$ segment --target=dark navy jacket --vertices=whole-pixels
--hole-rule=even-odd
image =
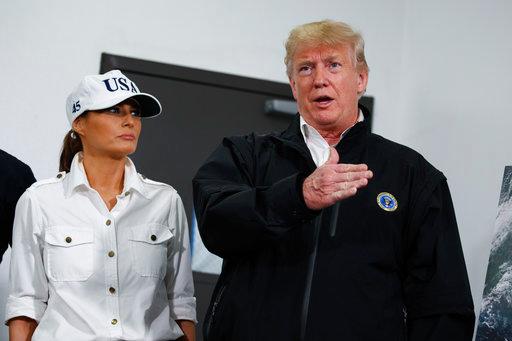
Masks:
[[[12,227],[16,205],[19,198],[24,192],[28,188],[36,181],[30,168],[22,162],[4,151],[0,150],[0,262],[4,253],[11,242],[12,232]]]
[[[320,212],[307,209],[302,196],[303,179],[315,170],[315,165],[301,135],[298,115],[288,129],[279,134],[225,138],[200,169],[193,180],[195,208],[201,236],[207,248],[224,259],[224,265],[211,302],[204,326],[208,341],[293,340],[342,340],[351,341],[420,340],[453,341],[472,340],[474,312],[468,279],[451,198],[445,177],[415,151],[371,133],[365,121],[355,125],[336,147],[342,163],[366,163],[374,174],[367,187],[360,189],[356,195],[339,203],[336,227],[332,225],[334,205]],[[381,193],[390,193],[396,201],[379,205],[378,198]]]

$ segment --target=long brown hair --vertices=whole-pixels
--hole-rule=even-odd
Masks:
[[[75,154],[83,150],[82,142],[79,135],[71,129],[65,136],[63,140],[63,143],[60,158],[59,167],[59,171],[69,172],[72,161]],[[72,134],[75,134],[73,139]]]

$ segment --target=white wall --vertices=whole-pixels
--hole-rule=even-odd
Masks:
[[[506,0],[488,1],[465,0],[457,1],[432,0],[428,1],[413,0],[408,2],[405,18],[404,60],[402,67],[402,86],[400,92],[400,141],[421,152],[447,176],[451,189],[456,211],[476,308],[479,311],[489,253],[504,167],[512,164],[512,157],[510,127],[512,123],[509,100],[512,93],[512,38],[512,2]]]
[[[512,121],[506,114],[505,99],[510,90],[506,75],[510,76],[511,45],[507,37],[512,27],[505,19],[512,9],[508,1],[431,1],[377,0],[255,1],[248,3],[224,0],[210,1],[97,1],[80,2],[58,1],[20,1],[0,1],[0,147],[31,165],[38,179],[53,176],[56,171],[61,139],[68,128],[64,111],[64,99],[82,76],[99,71],[100,52],[105,52],[266,79],[285,81],[283,43],[289,30],[297,24],[325,18],[344,20],[362,31],[366,40],[368,60],[371,70],[368,94],[376,97],[375,130],[386,137],[409,144],[420,151],[448,176],[454,197],[475,300],[481,295],[489,242],[495,214],[502,167],[509,162],[506,151],[506,125]],[[0,314],[4,313],[2,284],[6,282],[5,263],[0,268]]]
[[[377,105],[381,111],[395,112],[398,87],[387,87],[387,81],[398,84],[399,74],[385,67],[401,58],[401,39],[391,39],[402,35],[402,0],[392,0],[383,5],[376,1],[317,1],[313,11],[309,2],[289,1],[275,2],[268,0],[244,4],[234,1],[173,1],[163,0],[147,2],[114,0],[78,2],[60,1],[13,1],[0,3],[0,63],[2,73],[0,87],[0,109],[3,117],[2,132],[10,132],[0,134],[0,146],[30,163],[38,179],[54,175],[61,139],[68,128],[64,113],[64,100],[83,75],[98,72],[101,52],[105,52],[272,80],[286,81],[283,63],[283,44],[289,30],[297,24],[328,17],[346,20],[365,31],[369,43],[369,57],[376,72],[369,92],[381,94]],[[383,31],[390,37],[388,42],[379,38]]]

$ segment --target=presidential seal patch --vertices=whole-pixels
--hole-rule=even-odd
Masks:
[[[398,207],[398,203],[395,197],[391,194],[387,192],[383,192],[377,195],[377,202],[380,208],[384,209],[383,210],[391,212],[391,211],[395,211]]]

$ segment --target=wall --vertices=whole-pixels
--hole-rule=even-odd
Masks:
[[[512,5],[511,1],[448,1],[436,0],[427,2],[414,0],[407,2],[405,19],[404,59],[402,66],[402,86],[400,90],[400,141],[418,150],[447,176],[452,193],[476,308],[478,313],[483,290],[490,244],[492,238],[504,166],[512,164],[509,128],[512,124],[512,117],[507,99],[512,92],[512,68],[509,63],[512,59],[511,21]]]
[[[366,40],[368,60],[371,70],[368,94],[376,97],[374,129],[389,138],[408,144],[421,152],[448,176],[454,199],[475,300],[479,303],[503,165],[512,163],[506,149],[506,129],[512,119],[507,113],[504,100],[510,92],[511,50],[509,35],[512,27],[506,18],[512,9],[508,1],[431,1],[427,3],[415,0],[369,1],[327,0],[307,1],[279,1],[262,0],[245,4],[228,0],[183,2],[160,0],[144,2],[114,0],[106,2],[32,1],[0,1],[0,118],[0,147],[31,165],[37,179],[55,175],[61,140],[68,128],[64,111],[65,97],[83,75],[98,72],[101,52],[106,52],[270,80],[285,81],[283,43],[289,30],[299,23],[326,18],[344,20],[362,31]],[[7,254],[0,268],[0,315],[4,310]]]
[[[2,81],[0,87],[0,108],[3,118],[2,130],[10,134],[0,134],[0,146],[30,163],[37,177],[42,178],[54,175],[61,139],[68,128],[64,114],[64,99],[85,73],[96,73],[99,69],[100,52],[105,52],[266,79],[286,81],[283,63],[283,44],[289,29],[300,23],[329,17],[343,19],[364,30],[369,44],[369,58],[376,71],[369,92],[379,93],[381,112],[395,112],[395,99],[399,88],[388,88],[387,82],[398,83],[399,74],[385,67],[400,60],[401,41],[393,38],[402,35],[401,1],[390,1],[385,6],[376,1],[363,1],[356,4],[346,1],[318,1],[313,11],[307,2],[293,1],[272,2],[268,0],[244,4],[232,1],[209,1],[179,2],[163,0],[147,3],[114,0],[107,2],[78,2],[52,1],[46,2],[28,1],[0,2],[0,65],[2,69]],[[389,41],[378,39],[383,32],[389,37]]]

